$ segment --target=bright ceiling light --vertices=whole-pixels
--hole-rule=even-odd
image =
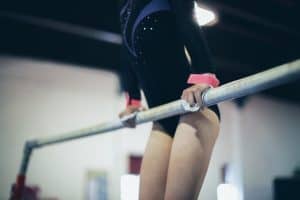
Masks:
[[[215,24],[217,21],[217,17],[215,13],[213,11],[206,8],[201,7],[200,5],[195,2],[194,13],[195,11],[195,16],[197,23],[201,26],[207,26]]]

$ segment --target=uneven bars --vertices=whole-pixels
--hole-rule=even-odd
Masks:
[[[172,116],[179,115],[189,112],[197,111],[199,108],[214,105],[223,101],[234,99],[261,91],[296,79],[300,77],[300,58],[298,60],[285,64],[276,67],[229,83],[223,85],[217,88],[210,89],[203,93],[202,98],[203,101],[200,107],[192,107],[184,100],[179,100],[162,105],[136,114],[136,124],[140,124],[148,122],[154,121]],[[73,131],[60,135],[47,137],[42,139],[38,139],[27,141],[24,147],[24,151],[21,166],[19,172],[19,176],[24,177],[19,185],[21,188],[25,181],[25,176],[30,158],[33,149],[52,144],[59,143],[75,139],[86,137],[119,129],[124,128],[123,122],[120,119],[103,123],[91,127]]]

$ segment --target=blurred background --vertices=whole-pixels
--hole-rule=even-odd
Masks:
[[[20,1],[12,0],[8,2],[1,2],[0,11],[0,162],[0,199],[8,199],[10,188],[15,179],[20,164],[24,142],[29,139],[57,134],[93,125],[108,120],[116,119],[120,110],[124,109],[125,99],[117,74],[121,67],[119,63],[120,35],[117,0],[89,0],[85,1],[51,0],[38,1],[34,0]],[[300,199],[300,183],[299,179],[300,163],[300,102],[299,81],[298,81],[241,99],[220,104],[222,117],[221,132],[214,150],[208,173],[199,199],[212,200],[279,200]],[[37,199],[60,199],[68,200],[91,199],[136,200],[139,166],[151,126],[150,122],[133,130],[125,129],[106,134],[47,147],[34,152],[28,171],[28,185],[37,195]],[[197,14],[204,16],[199,23],[203,26],[222,84],[299,58],[300,46],[300,2],[293,0],[236,1],[230,0],[202,0],[197,6]]]

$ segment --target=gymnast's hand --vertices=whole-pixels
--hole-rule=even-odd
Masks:
[[[119,117],[124,125],[129,128],[135,128],[136,126],[136,115],[138,112],[146,110],[144,107],[140,106],[132,105],[128,105],[126,109],[119,114]]]
[[[196,84],[183,90],[181,98],[182,99],[188,102],[191,106],[195,106],[196,105],[201,106],[202,104],[202,97],[201,97],[203,92],[208,89],[212,87],[211,86],[207,84]]]

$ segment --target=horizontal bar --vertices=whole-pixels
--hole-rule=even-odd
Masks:
[[[295,80],[300,78],[300,59],[286,64],[281,65],[259,73],[225,84],[220,87],[210,90],[204,95],[203,100],[205,106],[209,106],[214,105],[220,102],[245,96],[270,88],[287,83],[287,82]]]
[[[156,107],[136,114],[136,123],[140,124],[157,120],[198,110],[202,106],[209,106],[228,100],[237,98],[248,95],[291,81],[300,77],[300,59],[293,62],[282,65],[260,73],[225,84],[217,88],[207,90],[202,96],[203,104],[198,107],[191,107],[185,100],[179,100]],[[28,167],[30,157],[33,149],[52,144],[65,142],[71,140],[82,138],[119,129],[124,127],[121,120],[119,119],[113,121],[107,122],[87,128],[77,130],[56,136],[52,136],[41,139],[27,141],[24,148],[23,159],[19,171],[19,175],[25,175]]]
[[[300,77],[300,59],[293,62],[282,65],[248,77],[225,84],[217,88],[211,89],[204,93],[202,97],[203,99],[203,106],[210,106],[224,101],[233,99],[248,95],[282,84]],[[35,140],[35,144],[34,148],[67,141],[90,136],[115,130],[125,127],[119,119],[118,119],[113,121],[107,122],[87,128],[69,132],[65,134]],[[183,100],[179,100],[162,105],[137,114],[136,117],[136,123],[139,124],[158,120],[172,116],[183,114],[197,109],[191,107]]]

